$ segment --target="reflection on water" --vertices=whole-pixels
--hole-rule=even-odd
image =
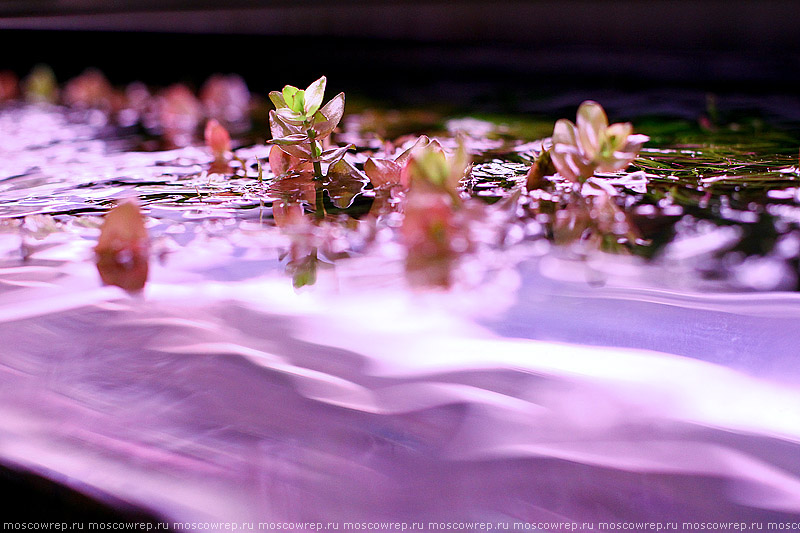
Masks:
[[[0,260],[0,457],[98,495],[111,495],[145,507],[170,520],[335,521],[393,520],[444,521],[796,520],[800,514],[800,369],[797,359],[799,302],[793,293],[741,294],[718,292],[724,286],[692,274],[704,247],[675,246],[667,260],[647,265],[637,257],[574,253],[548,245],[539,221],[506,222],[515,208],[501,203],[486,211],[487,223],[473,228],[476,251],[462,260],[451,291],[408,290],[396,217],[369,215],[369,199],[350,198],[367,205],[359,219],[338,213],[332,187],[321,198],[329,212],[321,219],[314,215],[320,199],[314,186],[296,197],[257,182],[255,170],[233,180],[204,172],[212,155],[198,147],[158,153],[121,153],[94,138],[101,132],[40,108],[19,108],[0,115],[16,135],[2,137]],[[99,280],[94,253],[104,213],[113,201],[134,196],[141,202],[150,238],[150,267],[144,292],[132,296]],[[317,285],[296,291],[284,273],[304,272],[310,257],[329,266],[313,270]],[[249,165],[268,154],[265,146],[236,152]],[[25,130],[21,125],[38,113],[52,125]]]

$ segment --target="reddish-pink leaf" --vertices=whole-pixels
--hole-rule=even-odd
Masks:
[[[231,142],[229,133],[217,120],[212,118],[207,123],[204,131],[205,143],[211,150],[216,160],[220,160],[225,158],[225,154],[231,150]]]
[[[394,161],[385,159],[375,159],[369,158],[364,165],[364,170],[375,189],[390,186],[401,184],[401,165]]]
[[[139,291],[144,287],[148,273],[148,255],[149,241],[142,214],[134,201],[125,201],[108,212],[104,221],[95,251],[97,267],[102,280],[105,284],[118,286],[127,291]]]

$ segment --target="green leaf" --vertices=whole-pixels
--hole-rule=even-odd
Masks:
[[[448,161],[450,172],[446,184],[448,189],[455,191],[459,185],[461,180],[468,174],[467,169],[471,168],[471,158],[465,147],[465,146],[461,139],[459,141],[458,148],[452,159]]]
[[[443,186],[447,184],[450,173],[450,169],[446,157],[443,152],[427,149],[416,158],[413,163],[415,172],[414,176],[422,179],[434,185]]]
[[[304,92],[293,86],[289,85],[284,87],[282,94],[288,108],[298,114],[303,113],[304,107]]]
[[[296,94],[299,90],[298,88],[290,85],[285,85],[282,91],[282,95],[286,103],[291,107],[291,103],[292,103]]]
[[[282,93],[278,91],[273,91],[269,93],[269,97],[273,104],[277,109],[284,108],[288,107]]]
[[[305,286],[311,286],[316,283],[317,275],[317,257],[315,248],[314,252],[306,257],[293,261],[287,265],[287,269],[292,273],[293,281],[293,285],[295,289],[299,289]]]
[[[327,79],[323,76],[314,82],[305,90],[304,100],[304,112],[307,117],[312,117],[319,109],[322,104]]]
[[[258,171],[258,183],[262,183],[263,181],[263,170],[262,165],[260,160],[256,156],[256,160]]]

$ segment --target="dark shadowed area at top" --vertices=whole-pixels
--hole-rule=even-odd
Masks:
[[[183,81],[199,83],[215,72],[239,72],[257,92],[298,78],[308,83],[323,74],[335,77],[343,91],[396,102],[430,104],[432,100],[503,111],[560,111],[576,104],[581,95],[570,94],[569,101],[540,103],[538,98],[575,90],[596,98],[599,90],[673,89],[766,95],[793,94],[792,84],[800,80],[800,44],[793,21],[797,6],[792,1],[623,1],[619,0],[517,1],[484,2],[408,1],[374,2],[353,0],[289,2],[276,0],[213,2],[131,0],[112,2],[84,0],[50,1],[0,0],[0,45],[6,50],[5,67],[24,73],[37,63],[52,64],[59,79],[69,79],[91,65],[104,71],[114,84],[140,80],[155,84]],[[702,108],[703,98],[692,99]]]

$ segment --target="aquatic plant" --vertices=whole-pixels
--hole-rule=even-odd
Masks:
[[[459,189],[461,181],[466,175],[470,167],[470,159],[463,144],[459,144],[458,148],[452,157],[448,158],[439,143],[434,141],[420,150],[412,151],[407,163],[401,173],[401,181],[408,183],[410,189],[415,190],[425,189],[449,195],[456,203],[460,203]]]
[[[341,93],[322,106],[327,79],[323,76],[303,90],[290,85],[285,86],[282,91],[274,91],[269,94],[270,99],[277,108],[269,113],[270,128],[273,138],[268,142],[275,145],[270,153],[270,166],[277,176],[309,164],[313,169],[314,177],[320,180],[323,178],[322,163],[332,165],[342,158],[350,146],[333,148],[323,151],[321,143],[334,131],[343,115],[345,102],[345,93]]]
[[[228,132],[217,120],[212,118],[207,123],[204,132],[204,137],[206,145],[211,151],[214,157],[210,170],[211,172],[226,173],[230,170],[231,146],[230,136]]]
[[[405,190],[409,185],[409,174],[407,167],[414,154],[419,154],[427,148],[444,153],[442,148],[438,141],[432,140],[423,134],[416,140],[412,146],[393,159],[381,158],[368,158],[364,165],[364,171],[376,191],[383,190],[389,190],[398,186]]]
[[[113,87],[103,74],[99,70],[93,69],[89,69],[67,82],[64,87],[62,100],[65,104],[71,107],[101,109],[109,112],[115,105],[116,96]]]
[[[19,93],[19,80],[15,73],[11,71],[0,71],[0,103],[16,99]]]
[[[401,181],[408,184],[404,208],[404,217],[401,229],[402,238],[407,250],[406,261],[406,273],[412,284],[445,287],[451,285],[451,273],[458,256],[469,249],[468,217],[458,215],[463,204],[458,188],[470,165],[468,156],[462,144],[452,157],[448,159],[439,143],[432,142],[421,148],[411,151],[407,163],[403,168]]]
[[[530,191],[544,187],[546,183],[544,177],[555,174],[557,171],[551,159],[551,152],[544,149],[531,166],[526,175],[526,189]]]
[[[200,102],[193,92],[186,86],[182,84],[173,84],[157,96],[158,121],[160,128],[169,144],[178,147],[187,146],[192,143],[192,139],[201,120],[203,111]]]
[[[287,260],[286,271],[292,278],[295,289],[316,284],[317,279],[318,243],[315,234],[314,220],[306,216],[303,206],[299,201],[284,198],[273,202],[272,210],[275,223],[290,240],[289,250],[281,258]]]
[[[566,203],[548,216],[549,221],[545,224],[552,241],[557,245],[568,246],[573,253],[583,255],[596,251],[625,254],[635,250],[642,243],[639,231],[628,214],[615,202],[615,196],[607,191],[595,189],[588,195],[572,195]],[[536,211],[542,214],[542,209]]]
[[[448,287],[451,283],[451,270],[458,253],[453,244],[461,229],[455,222],[452,202],[448,197],[436,194],[409,194],[405,206],[405,214],[401,230],[402,239],[407,251],[405,264],[407,277],[413,285],[436,286]]]
[[[142,214],[135,201],[130,200],[122,202],[107,213],[104,220],[95,250],[97,268],[102,280],[105,284],[118,286],[127,291],[134,292],[143,289],[148,275],[148,261],[149,239]]]
[[[205,143],[211,150],[216,159],[221,159],[231,148],[231,142],[229,132],[215,119],[211,119],[207,122],[204,133]]]
[[[591,101],[584,101],[578,109],[576,124],[564,119],[557,120],[552,137],[553,146],[549,154],[555,168],[561,176],[573,182],[582,183],[597,171],[612,172],[624,169],[634,160],[643,144],[650,139],[645,135],[633,134],[632,123],[616,123],[609,126],[606,113],[598,103]]]
[[[214,74],[202,86],[199,96],[207,116],[215,119],[229,126],[235,123],[245,123],[249,120],[250,92],[245,81],[241,76],[233,74],[228,75]]]
[[[34,103],[53,103],[57,101],[59,92],[58,87],[58,83],[54,73],[49,66],[40,64],[34,67],[30,74],[26,77],[23,83],[23,91],[26,101]]]

